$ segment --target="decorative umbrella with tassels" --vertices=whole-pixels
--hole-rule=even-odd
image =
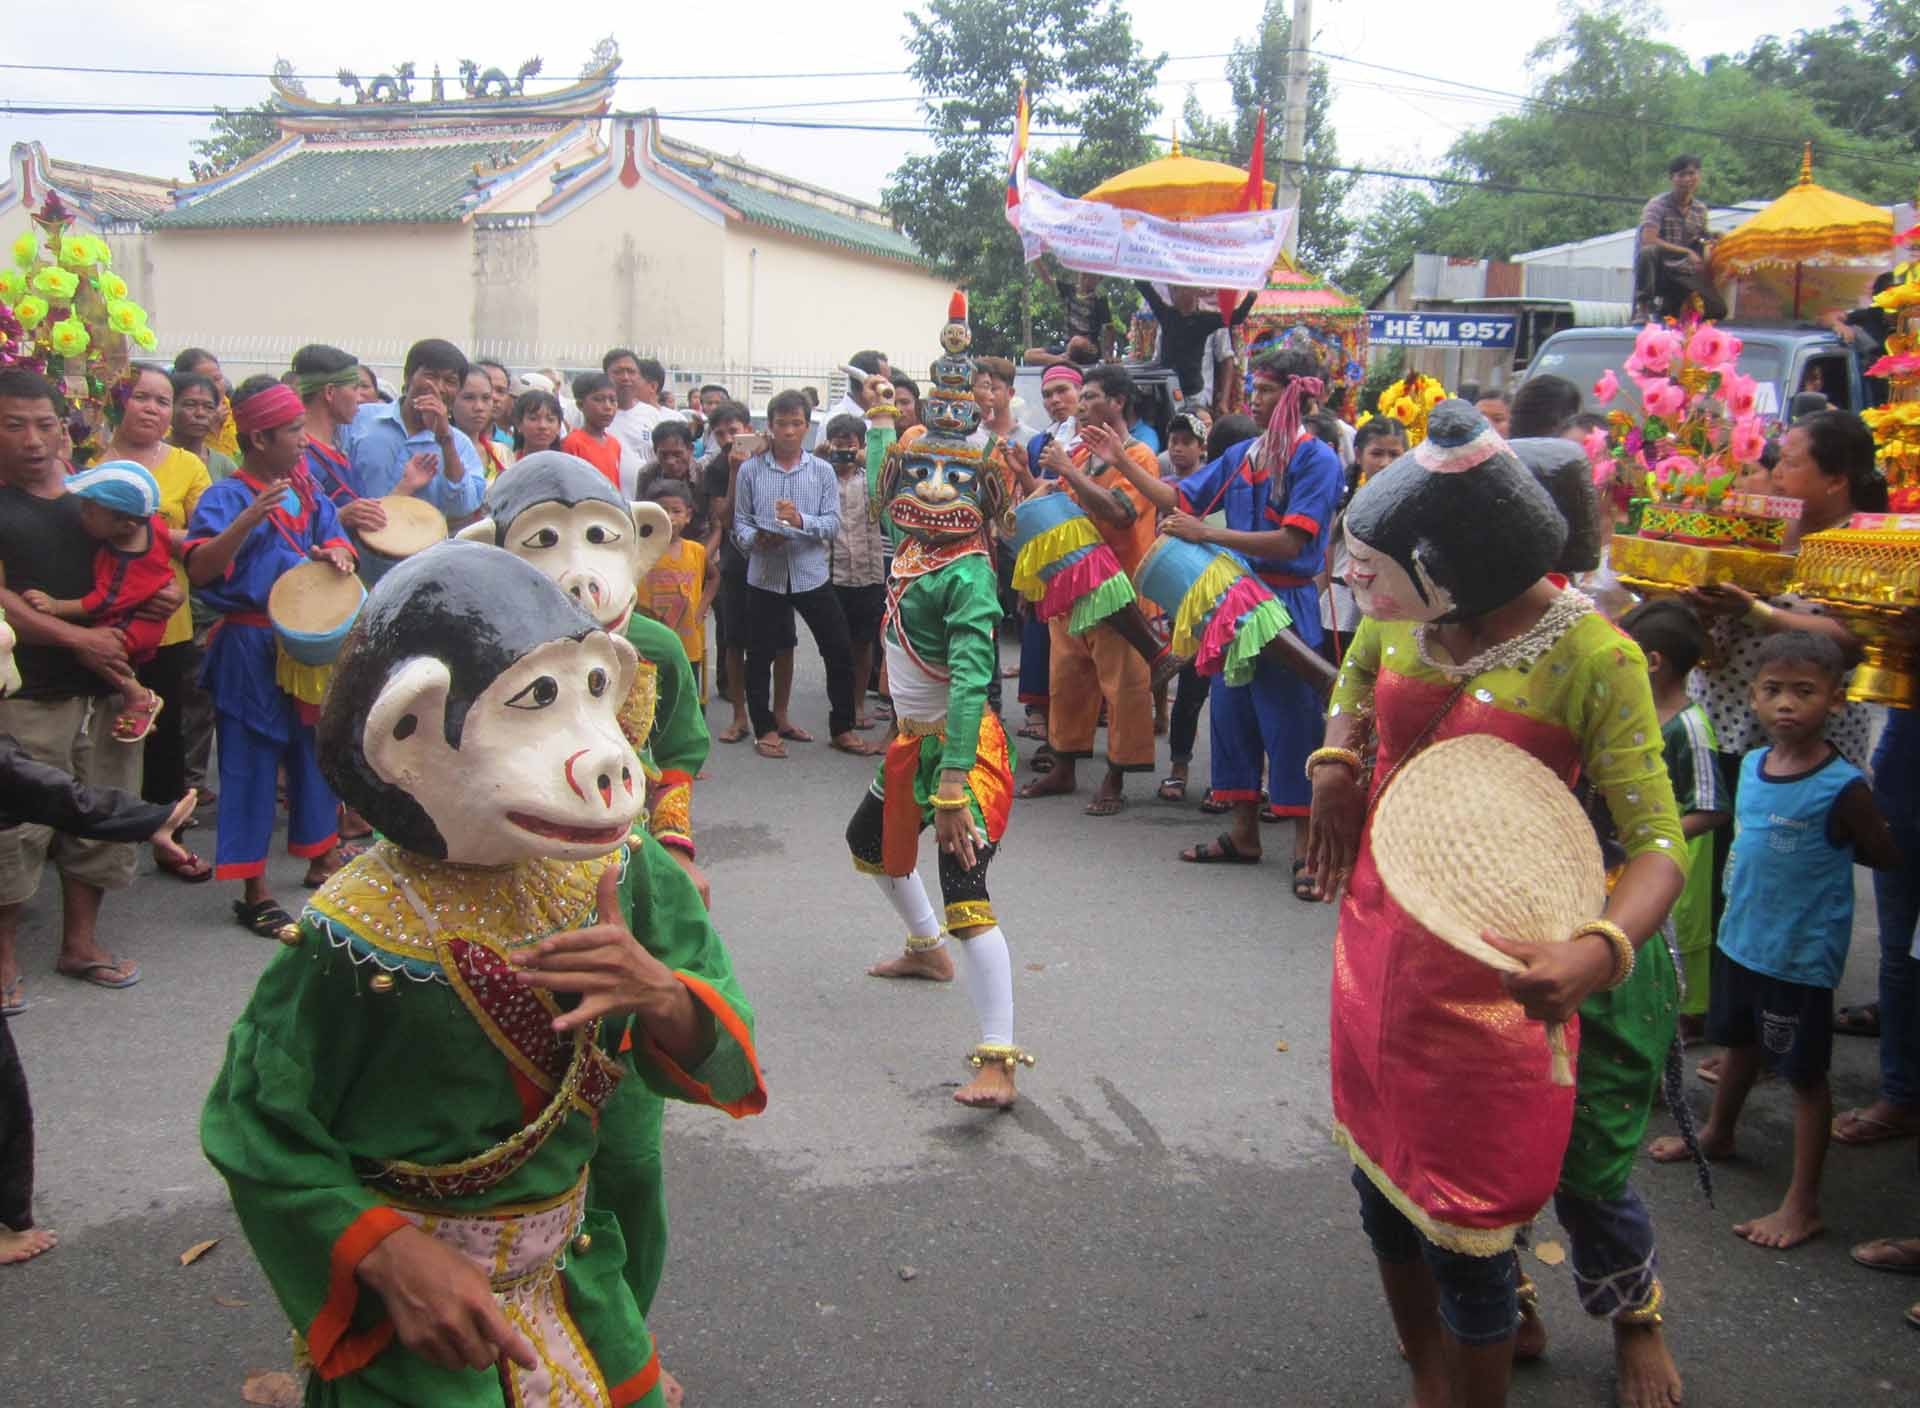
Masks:
[[[1086,193],[1084,199],[1170,219],[1184,219],[1235,212],[1248,208],[1244,200],[1248,186],[1247,169],[1183,155],[1175,139],[1169,155],[1120,172]],[[1272,205],[1275,189],[1273,182],[1263,181],[1262,208]]]
[[[1711,255],[1715,281],[1772,268],[1794,270],[1793,317],[1800,317],[1804,276],[1807,269],[1877,270],[1890,264],[1894,230],[1890,211],[1816,185],[1812,178],[1812,143],[1805,145],[1799,183],[1720,240]]]

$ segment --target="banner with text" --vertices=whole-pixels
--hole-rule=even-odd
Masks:
[[[1411,312],[1369,312],[1369,344],[1421,347],[1449,347],[1499,349],[1515,347],[1517,318],[1509,317]]]
[[[1028,263],[1048,253],[1067,269],[1173,285],[1237,289],[1264,289],[1293,217],[1292,210],[1264,210],[1173,221],[1109,205],[1066,197],[1030,177],[1021,184],[1018,202],[1007,209],[1008,219],[1020,233]]]

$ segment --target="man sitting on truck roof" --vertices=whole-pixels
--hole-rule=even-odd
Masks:
[[[1707,257],[1710,240],[1707,207],[1695,199],[1701,173],[1700,157],[1682,153],[1669,162],[1670,190],[1649,200],[1643,210],[1635,256],[1635,319],[1679,314],[1690,295],[1700,295],[1703,317],[1716,320],[1727,317],[1727,306],[1712,283]]]

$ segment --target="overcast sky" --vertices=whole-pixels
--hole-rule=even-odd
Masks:
[[[257,7],[226,0],[97,0],[85,9],[85,43],[75,42],[77,10],[20,0],[0,27],[0,62],[265,72],[283,56],[302,74],[329,75],[344,65],[368,79],[409,58],[428,76],[437,61],[450,77],[463,57],[510,71],[538,53],[551,80],[577,74],[594,43],[612,27],[625,59],[615,106],[681,114],[911,124],[920,118],[906,74],[845,79],[804,78],[796,74],[904,68],[906,24],[896,8],[807,0],[740,0],[648,6],[646,20],[585,19],[574,6],[524,8],[494,0],[446,9],[388,11],[379,6]],[[1514,106],[1497,98],[1446,89],[1443,79],[1508,91],[1524,90],[1528,50],[1559,25],[1559,10],[1542,0],[1459,11],[1429,0],[1317,0],[1314,48],[1394,70],[1330,64],[1341,158],[1363,165],[1411,170],[1442,152],[1456,134]],[[785,129],[678,120],[666,127],[671,134],[852,195],[873,199],[914,138],[909,135]],[[1224,53],[1258,24],[1260,0],[1125,0],[1144,48],[1170,54],[1160,94],[1165,132],[1191,86],[1209,110],[1225,109]],[[41,141],[56,157],[184,178],[192,139],[205,134],[204,118],[9,115],[0,109],[0,139]],[[0,71],[0,100],[177,106],[244,105],[266,95],[263,79],[212,79]],[[1711,1],[1673,6],[1665,36],[1696,57],[1743,49],[1758,35],[1828,22],[1838,9],[1776,0]],[[330,77],[306,84],[316,98],[344,93]],[[699,75],[682,82],[637,75]]]

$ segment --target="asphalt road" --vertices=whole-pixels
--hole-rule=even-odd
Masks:
[[[718,923],[758,1011],[771,1103],[766,1115],[737,1124],[711,1111],[674,1108],[666,1125],[674,1246],[654,1328],[697,1408],[821,1405],[1342,1405],[1404,1402],[1404,1380],[1340,1157],[1327,1140],[1326,1012],[1333,911],[1292,900],[1283,866],[1197,870],[1176,863],[1177,848],[1216,832],[1211,818],[1150,800],[1152,778],[1134,778],[1132,806],[1116,819],[1090,820],[1069,800],[1020,803],[992,880],[1015,957],[1019,1037],[1040,1056],[1013,1115],[980,1115],[951,1104],[973,1024],[963,991],[866,979],[864,964],[895,949],[897,923],[869,882],[850,871],[840,834],[871,770],[818,744],[779,764],[718,744],[697,813]],[[56,1253],[0,1273],[0,1405],[237,1405],[248,1372],[288,1366],[287,1327],[197,1146],[196,1117],[232,1021],[272,948],[230,923],[228,886],[187,887],[151,874],[107,904],[105,933],[146,972],[132,991],[100,992],[53,976],[54,914],[44,893],[22,935],[31,1009],[13,1023],[38,1107],[40,1219],[64,1234]],[[1756,1093],[1741,1133],[1746,1158],[1721,1170],[1718,1209],[1706,1206],[1686,1169],[1645,1169],[1638,1177],[1655,1211],[1671,1300],[1669,1330],[1695,1405],[1911,1404],[1920,1385],[1920,1337],[1901,1319],[1920,1282],[1857,1270],[1846,1257],[1853,1240],[1920,1229],[1914,1144],[1835,1150],[1829,1164],[1825,1239],[1786,1255],[1758,1251],[1730,1235],[1731,1222],[1774,1205],[1789,1167],[1790,1097],[1777,1084]],[[1515,1404],[1597,1405],[1611,1402],[1609,1338],[1577,1312],[1566,1266],[1530,1261],[1555,1338],[1546,1361],[1518,1373]],[[1871,1098],[1874,1044],[1841,1038],[1834,1083],[1842,1107]],[[1863,925],[1840,999],[1871,996],[1875,948]],[[795,718],[825,737],[816,663],[803,659]],[[272,872],[291,900],[303,863],[280,858]],[[211,1237],[219,1246],[187,1268],[178,1254]]]

